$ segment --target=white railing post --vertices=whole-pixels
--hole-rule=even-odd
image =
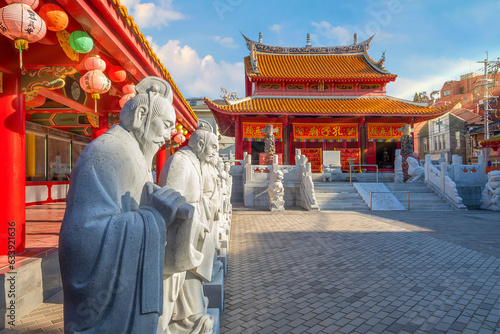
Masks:
[[[453,180],[456,182],[460,181],[460,172],[461,174],[460,166],[462,163],[462,159],[461,157],[457,155],[453,155],[452,157],[453,175]]]
[[[445,193],[445,184],[446,186],[445,178],[447,175],[447,163],[445,162],[441,162],[440,165],[441,169],[440,174],[440,183],[439,187],[440,187],[442,192]]]
[[[425,166],[424,178],[424,182],[427,183],[428,183],[429,180],[430,166],[432,166],[432,161],[431,156],[430,154],[426,154],[425,157],[425,163],[424,168]]]

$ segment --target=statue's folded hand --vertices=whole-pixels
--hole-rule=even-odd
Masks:
[[[185,201],[187,199],[178,192],[171,188],[166,186],[160,188],[160,187],[150,182],[147,182],[144,188],[144,192],[146,197],[145,201],[145,205],[149,206],[156,209],[160,213],[164,220],[167,227],[177,218],[184,219],[190,219],[193,217],[194,207]]]

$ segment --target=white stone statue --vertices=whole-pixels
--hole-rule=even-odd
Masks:
[[[424,172],[424,168],[421,166],[419,166],[418,162],[415,158],[411,157],[407,157],[408,167],[408,175],[411,177],[406,181],[411,183],[416,181],[423,176]]]
[[[396,155],[394,163],[394,173],[395,171],[394,178],[394,182],[396,183],[400,183],[404,182],[404,178],[402,164],[402,160],[401,151],[400,149],[396,149],[395,153]]]
[[[161,78],[147,77],[136,85],[137,95],[127,102],[120,113],[120,125],[114,125],[106,132],[91,142],[81,153],[72,172],[66,210],[59,237],[59,257],[64,296],[64,333],[136,333],[153,334],[157,332],[159,317],[163,312],[163,296],[170,294],[163,290],[164,255],[168,228],[176,224],[190,224],[194,209],[179,193],[167,187],[161,189],[153,184],[151,169],[154,155],[170,136],[176,117],[172,102],[172,92],[169,84]]]
[[[284,188],[282,182],[284,176],[282,172],[278,170],[273,170],[270,176],[270,181],[268,189],[268,192],[270,200],[270,211],[285,211],[284,204],[285,204],[284,197]]]
[[[322,171],[323,169],[323,174],[322,176],[323,182],[328,182],[328,181],[332,182],[333,180],[331,172],[332,172],[332,168],[326,165],[323,165]]]
[[[201,121],[198,128],[191,136],[187,146],[181,149],[168,159],[161,172],[159,181],[160,185],[166,185],[178,191],[195,207],[194,222],[191,226],[185,224],[176,226],[176,233],[169,234],[166,259],[170,259],[168,251],[174,252],[177,248],[187,247],[193,257],[200,255],[202,259],[201,263],[185,268],[184,272],[178,272],[177,261],[181,263],[183,259],[174,257],[176,262],[165,263],[169,267],[176,267],[165,278],[164,284],[165,290],[169,292],[164,299],[164,313],[161,318],[163,333],[170,333],[174,334],[183,333],[212,333],[214,320],[207,312],[208,301],[204,298],[202,283],[211,281],[214,261],[215,248],[214,239],[211,233],[206,213],[210,208],[204,195],[203,186],[202,170],[218,152],[218,141],[209,123]]]
[[[495,170],[488,173],[488,181],[485,186],[485,188],[482,193],[481,208],[482,209],[490,210],[495,211],[500,211],[500,170]]]

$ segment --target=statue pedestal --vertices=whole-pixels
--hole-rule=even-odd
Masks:
[[[278,164],[281,165],[283,164],[283,155],[281,154],[262,153],[259,153],[259,165],[272,165],[273,163],[273,155],[278,155]]]
[[[224,276],[223,270],[220,270],[214,278],[209,282],[203,283],[203,287],[204,295],[208,298],[209,302],[208,307],[213,308],[219,309],[221,313],[223,311],[224,297],[224,280],[223,276]]]

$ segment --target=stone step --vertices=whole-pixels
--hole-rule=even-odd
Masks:
[[[360,197],[358,193],[356,192],[332,192],[334,193],[328,192],[317,192],[316,195],[316,199],[319,200],[326,200],[347,199],[359,199]]]
[[[447,202],[435,194],[421,193],[410,193],[410,200],[413,201],[437,201],[445,203]],[[398,199],[401,200],[407,200],[409,194],[405,193],[401,193],[397,192],[392,194]]]
[[[321,209],[321,204],[325,205],[326,204],[336,203],[341,204],[348,204],[350,203],[355,204],[366,203],[359,197],[357,198],[344,199],[340,199],[322,200],[317,198],[317,202]]]
[[[320,206],[321,211],[335,210],[339,210],[360,211],[369,211],[369,210],[367,206],[363,201],[363,203],[357,204],[352,203],[344,204],[334,204],[330,203],[326,205]]]

